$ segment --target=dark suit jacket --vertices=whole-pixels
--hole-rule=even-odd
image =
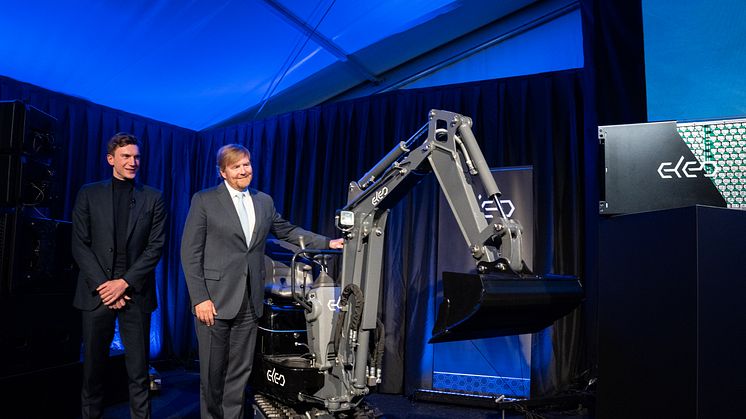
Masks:
[[[262,315],[265,272],[264,256],[266,239],[270,232],[279,239],[298,244],[298,237],[303,236],[307,247],[327,249],[329,238],[307,231],[284,220],[276,211],[272,198],[268,195],[249,188],[253,203],[256,220],[251,242],[247,247],[239,218],[232,199],[225,185],[222,181],[218,186],[200,191],[193,196],[181,243],[181,260],[191,300],[192,307],[209,299],[215,304],[218,319],[233,319],[238,312],[246,292],[247,276],[250,280],[251,301],[258,317]]]
[[[114,261],[114,226],[112,180],[84,185],[79,191],[72,214],[72,253],[80,269],[74,301],[74,307],[84,310],[94,310],[102,301],[95,289],[111,278]],[[128,223],[127,260],[127,271],[123,278],[130,284],[126,294],[132,299],[128,303],[138,304],[144,312],[152,312],[157,307],[154,270],[160,259],[165,239],[165,227],[166,213],[162,193],[156,189],[137,183],[133,191],[134,205],[131,209]]]

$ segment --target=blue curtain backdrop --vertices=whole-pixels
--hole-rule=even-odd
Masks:
[[[190,305],[179,263],[179,241],[192,193],[218,182],[213,157],[220,146],[234,141],[251,149],[255,176],[253,186],[274,196],[277,209],[296,224],[330,236],[338,236],[333,226],[334,211],[345,203],[348,181],[357,179],[399,141],[407,138],[424,123],[432,107],[461,113],[474,119],[474,131],[490,166],[534,165],[535,175],[535,229],[537,233],[535,271],[583,275],[584,217],[589,206],[585,199],[584,165],[596,156],[585,156],[583,78],[579,70],[423,89],[406,90],[325,105],[236,126],[198,133],[41,89],[6,78],[0,78],[0,100],[21,99],[59,119],[59,181],[64,183],[64,196],[54,216],[69,220],[72,203],[81,184],[111,176],[104,159],[104,143],[112,133],[122,130],[132,132],[144,141],[141,180],[164,191],[169,209],[168,243],[157,276],[161,317],[153,327],[162,331],[160,357],[194,358],[196,348]],[[382,313],[387,332],[384,392],[409,392],[427,384],[428,340],[433,321],[437,221],[437,184],[430,176],[395,208],[389,218],[388,240],[386,245]],[[533,350],[532,395],[546,394],[566,385],[578,373],[582,330],[577,312],[536,337]]]
[[[197,142],[197,132],[94,104],[88,101],[54,92],[0,76],[0,100],[20,100],[57,118],[56,137],[57,152],[54,161],[56,177],[60,190],[60,200],[54,204],[49,215],[55,219],[70,220],[73,204],[78,191],[83,184],[112,177],[111,167],[105,162],[106,142],[117,131],[126,131],[135,134],[142,142],[142,165],[138,180],[164,191],[169,215],[167,229],[165,256],[156,269],[157,290],[159,298],[159,308],[153,315],[151,342],[151,355],[155,357],[180,351],[181,347],[188,347],[191,343],[178,339],[185,333],[178,333],[173,337],[173,331],[189,326],[184,323],[182,311],[188,305],[185,285],[177,280],[179,273],[178,246],[183,223],[190,200],[189,163],[181,154],[185,147],[193,147]]]

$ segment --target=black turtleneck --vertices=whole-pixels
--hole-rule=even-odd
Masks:
[[[134,205],[134,197],[133,193],[134,185],[134,180],[122,180],[112,177],[114,229],[114,262],[112,279],[122,278],[126,272],[127,268],[127,253],[126,249],[127,239],[127,230],[130,212]]]

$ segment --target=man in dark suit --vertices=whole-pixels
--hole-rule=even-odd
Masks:
[[[181,246],[181,260],[195,316],[200,365],[201,418],[243,418],[245,390],[251,370],[257,331],[257,319],[262,316],[265,271],[264,258],[266,238],[270,232],[279,239],[299,244],[299,236],[304,237],[307,245],[314,248],[342,248],[342,239],[333,240],[302,229],[283,219],[276,211],[271,197],[248,187],[253,175],[249,151],[241,145],[232,144],[222,147],[217,154],[217,165],[223,181],[218,186],[201,191],[194,195],[184,229]]]
[[[120,335],[125,348],[125,362],[129,380],[130,413],[132,418],[150,418],[148,357],[150,338],[150,315],[157,308],[154,270],[160,259],[164,242],[166,212],[161,192],[136,182],[135,177],[140,165],[140,153],[137,139],[128,133],[118,133],[111,138],[107,146],[107,161],[112,167],[113,179],[84,185],[78,194],[72,216],[72,253],[80,269],[74,302],[74,306],[82,311],[84,354],[81,398],[82,418],[100,418],[103,414],[103,384],[106,379],[105,368],[114,332],[116,318],[119,322]]]

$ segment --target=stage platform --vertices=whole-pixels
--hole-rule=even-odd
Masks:
[[[384,415],[380,418],[397,419],[423,419],[430,418],[455,419],[459,418],[480,419],[513,419],[530,417],[574,419],[592,419],[593,417],[586,408],[577,409],[577,406],[563,411],[550,411],[532,408],[534,416],[514,410],[487,409],[447,404],[414,401],[402,395],[372,394],[366,398],[370,405],[376,408]],[[152,398],[153,418],[174,419],[199,419],[199,376],[197,370],[155,364],[161,377],[162,388],[158,393],[154,393]],[[105,414],[106,419],[122,419],[129,418],[128,404],[123,402],[107,407]],[[251,409],[247,408],[247,419],[252,417]]]

